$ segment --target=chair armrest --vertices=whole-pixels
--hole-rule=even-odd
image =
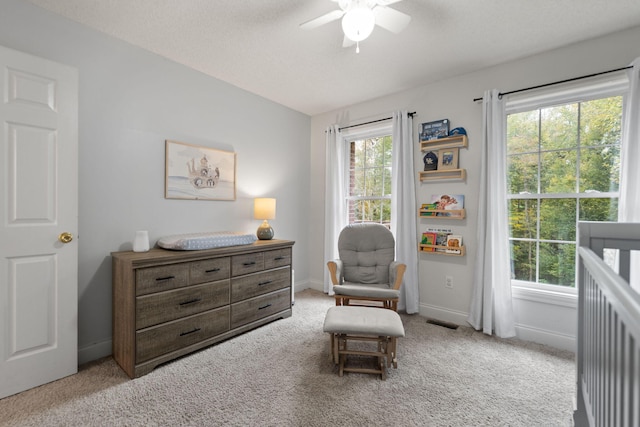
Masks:
[[[403,281],[403,277],[406,270],[406,264],[393,261],[389,267],[389,276],[390,284],[391,288],[395,290],[399,290],[401,286]]]
[[[329,268],[332,283],[334,286],[342,284],[343,279],[342,274],[342,270],[343,264],[341,260],[337,259],[338,260],[329,261],[327,264],[328,270]]]

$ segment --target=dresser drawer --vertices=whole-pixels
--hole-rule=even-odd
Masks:
[[[264,251],[264,265],[265,269],[269,269],[291,265],[291,249],[279,249],[281,250]]]
[[[217,258],[206,260],[198,261],[190,263],[190,284],[196,284],[226,279],[230,277],[230,257],[225,257],[221,258]]]
[[[278,269],[257,273],[231,279],[231,302],[234,302],[267,293],[290,286],[290,267],[284,267]]]
[[[140,363],[169,352],[183,348],[220,334],[229,330],[229,318],[230,310],[227,306],[172,322],[144,329],[136,332],[136,363]]]
[[[232,329],[290,308],[291,298],[290,287],[270,294],[260,296],[237,303],[231,305],[231,327]]]
[[[264,257],[263,252],[259,252],[243,255],[238,255],[232,256],[231,261],[231,270],[232,276],[237,276],[247,274],[264,270]]]
[[[188,285],[189,275],[189,268],[188,264],[176,264],[154,267],[144,268],[136,270],[136,296],[157,292],[183,287]]]
[[[136,298],[136,329],[142,329],[150,326],[202,312],[230,304],[230,281],[226,280],[194,286],[142,296]]]

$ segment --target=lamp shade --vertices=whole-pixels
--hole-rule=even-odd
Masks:
[[[276,218],[276,198],[254,198],[254,219],[258,219],[267,220]]]
[[[354,6],[343,16],[342,25],[343,30],[346,37],[355,42],[361,41],[367,38],[373,31],[375,24],[375,17],[372,9],[364,5],[358,4]]]

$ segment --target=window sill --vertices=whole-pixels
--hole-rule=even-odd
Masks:
[[[530,285],[525,282],[520,282],[512,281],[512,298],[554,305],[576,309],[578,297],[573,289],[567,292],[564,292],[538,288]]]

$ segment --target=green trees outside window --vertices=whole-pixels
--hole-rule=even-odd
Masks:
[[[391,135],[350,141],[349,195],[348,196],[349,208],[349,223],[374,222],[390,226],[391,214],[392,141]]]
[[[620,155],[622,96],[566,104],[507,115],[507,182],[511,252],[512,279],[575,288],[576,244],[577,221],[616,221],[620,175]]]

